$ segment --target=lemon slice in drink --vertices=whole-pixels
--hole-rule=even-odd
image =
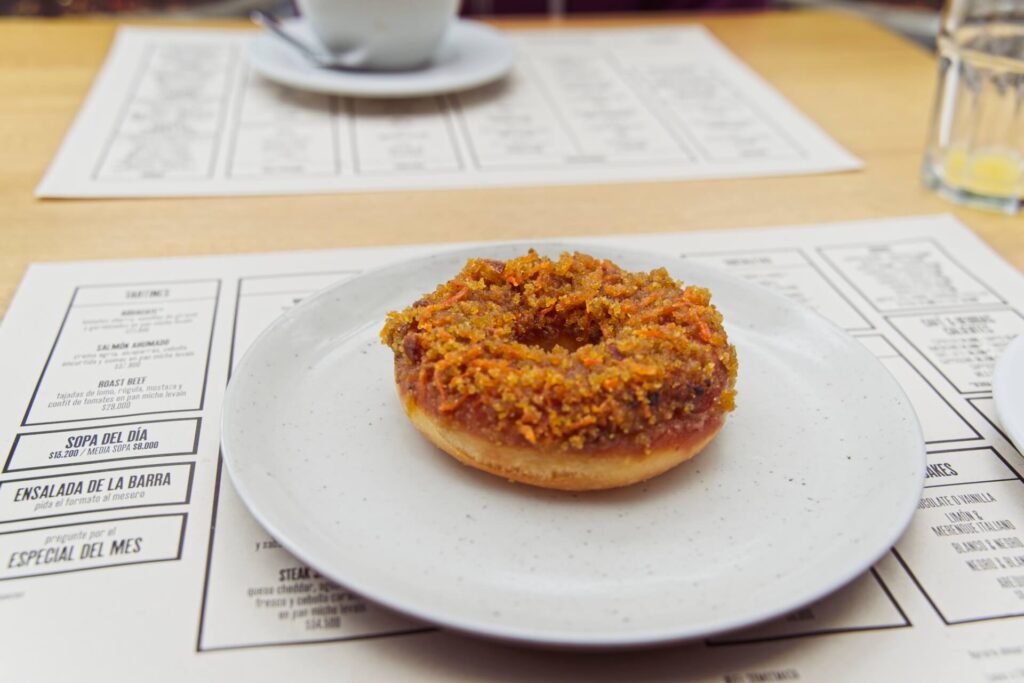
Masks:
[[[946,183],[980,195],[996,197],[1015,197],[1020,195],[1024,189],[1024,164],[1019,154],[1005,150],[978,150],[969,155],[962,150],[951,150],[946,157],[944,165],[944,175]]]

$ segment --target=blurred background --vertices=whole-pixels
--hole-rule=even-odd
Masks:
[[[938,25],[938,11],[942,0],[873,0],[869,2],[861,0],[463,0],[463,15],[511,14],[558,15],[565,13],[586,12],[596,13],[678,11],[754,11],[767,8],[808,7],[828,8],[864,16],[923,45],[933,47]],[[179,17],[207,17],[244,15],[256,8],[271,11],[281,16],[294,15],[294,6],[290,0],[0,0],[0,15],[21,15],[54,17],[71,14],[108,13],[167,14]]]

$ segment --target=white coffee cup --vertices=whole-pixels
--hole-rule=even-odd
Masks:
[[[297,0],[300,13],[324,47],[337,55],[343,55],[354,67],[375,70],[407,70],[425,66],[435,54],[448,28],[457,14],[460,0]]]

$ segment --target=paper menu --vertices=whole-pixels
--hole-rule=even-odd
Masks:
[[[181,680],[219,680],[229,675],[264,681],[299,675],[305,680],[460,680],[503,679],[763,681],[784,680],[1011,680],[1024,666],[1024,460],[999,430],[987,382],[991,362],[1012,335],[1024,333],[1024,279],[950,217],[925,217],[799,228],[618,237],[598,240],[714,264],[806,303],[858,338],[900,381],[920,416],[930,459],[922,505],[906,534],[874,568],[837,593],[767,625],[653,652],[580,654],[530,651],[445,632],[386,610],[324,579],[281,548],[248,514],[219,463],[219,408],[230,369],[269,321],[313,292],[372,267],[429,252],[438,246],[135,261],[44,264],[31,267],[0,329],[0,441],[5,449],[0,476],[0,623],[13,625],[0,645],[6,674],[13,680]],[[877,263],[907,263],[906,268],[880,268]]]
[[[858,168],[860,164],[700,26],[668,28],[528,31],[509,33],[517,51],[517,66],[508,79],[470,92],[406,100],[365,100],[303,92],[281,87],[256,75],[244,58],[252,32],[123,27],[76,121],[36,194],[45,197],[89,197],[266,194],[688,179],[828,172]]]

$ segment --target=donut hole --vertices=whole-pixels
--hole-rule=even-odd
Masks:
[[[561,325],[557,321],[553,324],[542,324],[532,325],[521,330],[515,335],[516,341],[549,352],[557,347],[561,347],[571,353],[584,346],[600,343],[604,339],[600,329],[595,323],[586,327],[571,324]]]

